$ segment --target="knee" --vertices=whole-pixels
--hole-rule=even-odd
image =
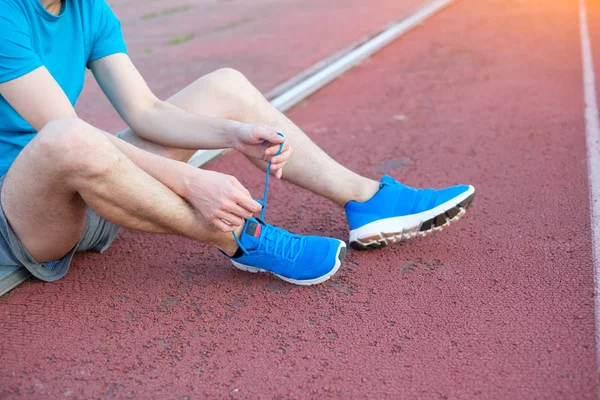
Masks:
[[[223,99],[223,101],[248,103],[256,97],[259,92],[241,72],[231,68],[222,68],[211,73],[202,78],[198,81],[205,90],[207,85],[210,90],[215,97]]]
[[[242,72],[232,68],[221,68],[207,75],[207,77],[217,83],[221,86],[238,86],[240,87],[251,84]]]
[[[40,130],[34,141],[35,149],[44,152],[47,158],[51,158],[52,161],[59,162],[80,158],[79,156],[85,156],[93,147],[97,146],[99,140],[95,132],[90,132],[92,129],[88,124],[76,117],[62,117],[50,121]]]
[[[107,171],[116,160],[116,148],[102,133],[83,121],[76,117],[64,117],[49,121],[37,135],[33,151],[38,152],[39,156],[51,162],[54,167],[67,174],[74,172],[79,174],[94,175]]]

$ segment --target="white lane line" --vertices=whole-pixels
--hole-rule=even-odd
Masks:
[[[600,125],[592,53],[588,27],[585,0],[580,0],[580,30],[583,68],[583,77],[585,112],[586,134],[590,196],[590,202],[592,245],[595,280],[595,304],[597,367],[600,368]]]
[[[449,4],[454,0],[438,0],[428,4],[407,18],[391,26],[380,34],[312,76],[290,90],[273,100],[273,105],[280,109],[288,109],[311,94],[315,92],[342,74],[383,48],[387,45],[413,28]]]
[[[407,17],[389,26],[371,39],[356,48],[349,49],[346,54],[335,59],[328,58],[319,62],[289,81],[296,81],[283,93],[271,100],[271,104],[283,113],[340,76],[345,72],[357,65],[395,40],[420,24],[424,21],[455,1],[456,0],[434,0]],[[199,150],[191,159],[189,163],[195,166],[200,166],[221,154],[224,150]],[[323,66],[319,69],[314,67],[317,65]],[[307,71],[316,71],[307,75]]]

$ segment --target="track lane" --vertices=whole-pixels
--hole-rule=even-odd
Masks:
[[[372,177],[387,172],[414,185],[442,185],[462,181],[475,184],[479,194],[463,222],[444,233],[379,252],[349,253],[344,268],[328,284],[309,289],[292,287],[273,279],[238,272],[214,252],[183,239],[124,232],[106,256],[82,255],[66,279],[54,284],[30,283],[3,300],[1,336],[15,339],[0,344],[3,360],[0,382],[12,393],[100,395],[134,395],[253,398],[263,397],[420,398],[595,398],[596,375],[590,230],[577,11],[575,2],[562,4],[492,0],[488,2],[461,1],[294,109],[290,114],[335,158]],[[328,202],[279,182],[272,182],[267,220],[292,230],[347,238],[343,213]],[[234,153],[213,162],[210,167],[232,173],[247,171],[248,164]],[[262,175],[258,173],[240,177],[258,196],[262,189]]]
[[[107,0],[121,21],[130,56],[159,98],[167,98],[200,77],[220,68],[228,67],[240,70],[261,90],[266,92],[305,69],[367,35],[423,6],[429,0],[379,0],[376,8],[367,0],[322,1],[318,0],[291,0],[281,1],[265,0],[243,1],[223,0],[195,1],[177,0],[172,2],[132,0]],[[110,132],[121,130],[126,126],[103,95],[93,79],[88,79],[77,108],[78,112],[85,120]]]

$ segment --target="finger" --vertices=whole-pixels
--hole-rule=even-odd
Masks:
[[[287,141],[283,142],[283,147],[281,146],[281,142],[279,145],[273,146],[269,148],[265,151],[265,157],[268,157],[267,158],[275,155],[280,152],[280,148],[281,148],[281,152],[279,155],[284,153],[285,152],[290,148],[289,144]]]
[[[251,197],[250,196],[240,195],[237,200],[237,204],[252,214],[256,213],[262,210],[262,206]]]
[[[239,195],[234,196],[235,202],[241,207],[252,215],[262,210],[262,205],[256,201],[250,196],[245,195],[242,193],[237,194]]]
[[[224,210],[217,213],[217,218],[221,219],[222,222],[229,225],[234,227],[234,229],[244,224],[244,220],[240,217],[236,215],[228,210]]]
[[[285,140],[284,137],[279,135],[276,130],[270,127],[262,126],[259,125],[254,127],[254,136],[260,140],[276,144],[282,143]]]
[[[265,137],[265,139],[274,144],[278,144],[282,143],[286,140],[285,139],[284,135],[272,129],[268,128],[267,129],[269,133],[269,138]]]
[[[281,171],[283,169],[283,165],[281,164],[277,164],[279,165],[272,165],[270,171],[270,173],[276,176],[278,171]]]
[[[220,231],[225,232],[231,232],[233,231],[237,228],[229,224],[227,224],[220,219],[218,218],[211,220],[211,221]]]
[[[265,161],[269,161],[273,156],[279,152],[279,146],[274,146],[269,148],[264,152],[263,160],[264,159]]]
[[[268,150],[269,152],[274,154],[278,152],[279,152],[280,148],[281,148],[282,153],[290,148],[289,142],[286,140],[283,141],[278,143],[275,143],[275,145],[270,147]]]
[[[282,178],[283,168],[282,166],[276,166],[278,167],[272,166],[271,170],[269,171],[271,175],[272,175],[278,179]]]
[[[240,191],[236,194],[234,193],[232,197],[235,201],[235,202],[248,211],[253,214],[262,210],[262,206],[257,202],[253,199],[249,191],[242,186],[237,179],[233,178],[232,181],[233,185]]]
[[[290,147],[290,149],[272,158],[271,162],[273,163],[271,164],[278,164],[282,165],[286,163],[291,157],[293,153],[293,151]]]
[[[253,198],[252,197],[249,191],[235,178],[233,178],[232,181],[233,185],[249,198]]]
[[[252,217],[253,213],[238,205],[239,204],[234,204],[231,211],[232,213],[233,214],[239,217],[244,219],[248,219]]]

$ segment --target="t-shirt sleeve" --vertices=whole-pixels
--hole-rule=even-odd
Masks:
[[[94,0],[95,8],[94,13],[95,27],[94,38],[88,63],[115,53],[127,53],[127,49],[122,34],[120,22],[105,0]]]
[[[42,61],[34,50],[32,46],[31,34],[29,24],[23,12],[8,2],[4,2],[0,1],[0,7],[4,9],[0,13],[0,84],[15,79],[28,73],[38,68],[43,65]]]

